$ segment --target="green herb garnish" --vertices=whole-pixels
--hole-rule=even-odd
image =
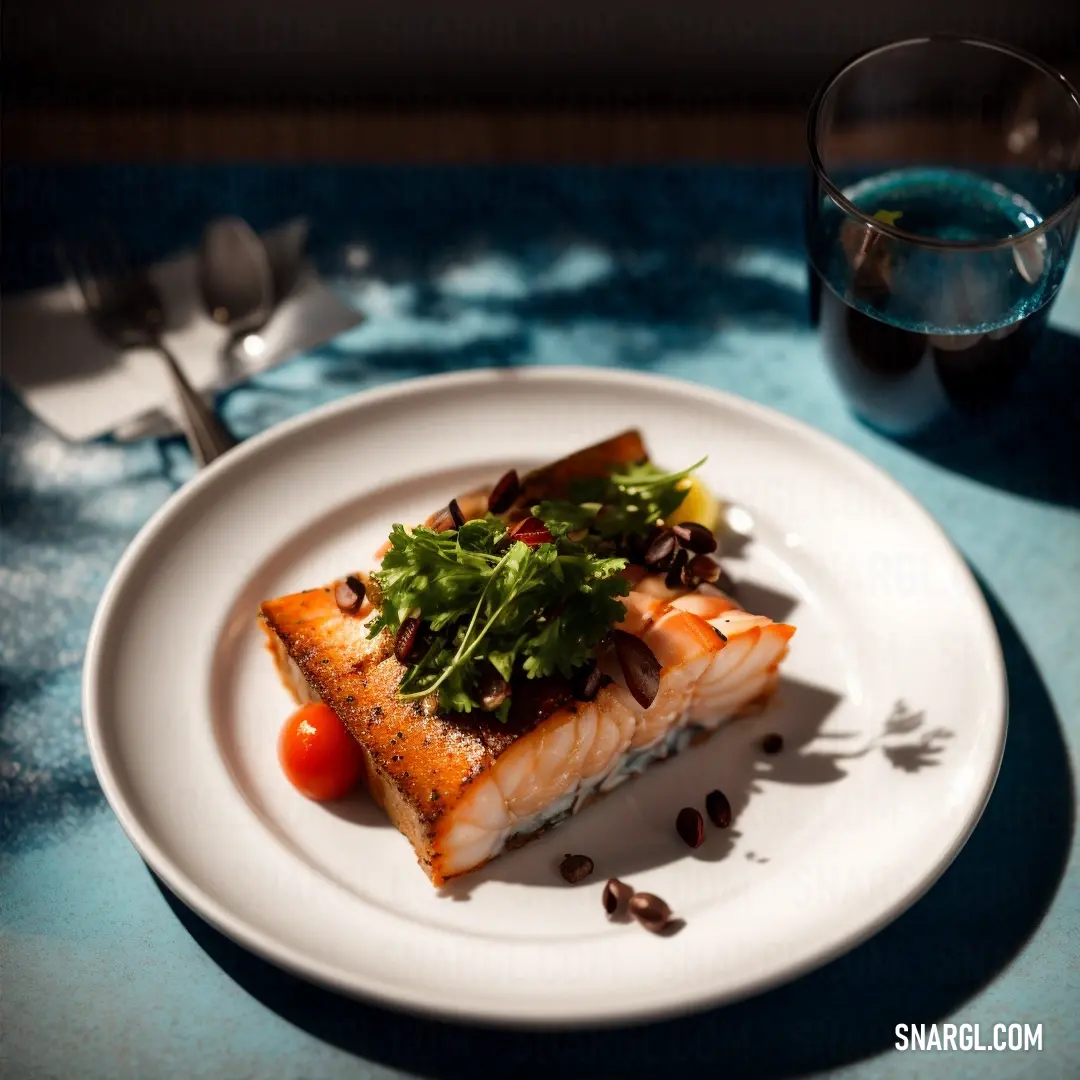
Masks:
[[[558,674],[567,677],[594,659],[597,645],[625,613],[619,598],[629,592],[629,583],[621,574],[628,561],[616,553],[617,543],[645,537],[657,522],[674,511],[686,496],[684,480],[700,463],[676,473],[665,473],[646,462],[574,486],[574,500],[544,501],[532,513],[546,525],[552,541],[533,546],[510,538],[505,522],[491,514],[442,533],[423,526],[411,532],[395,524],[381,569],[374,574],[381,597],[381,608],[369,631],[372,637],[385,630],[396,634],[406,618],[419,617],[422,628],[397,691],[401,700],[417,700],[437,693],[440,712],[466,713],[483,708],[484,688],[495,672],[508,683],[520,674],[532,679]],[[493,712],[505,722],[511,699],[505,698]]]
[[[570,531],[578,532],[584,529],[603,540],[628,539],[645,535],[651,527],[674,512],[687,496],[683,482],[707,460],[702,460],[679,472],[665,473],[649,462],[630,465],[605,477],[579,481],[574,488],[574,500],[553,500],[541,502],[532,512],[551,527],[552,523],[565,524]]]
[[[465,713],[481,707],[479,683],[486,662],[508,681],[520,670],[530,679],[560,673],[568,677],[589,660],[606,631],[624,616],[619,597],[629,592],[629,583],[618,574],[626,565],[625,558],[599,558],[584,546],[568,539],[566,526],[551,527],[553,542],[530,547],[520,541],[509,541],[506,523],[489,515],[485,519],[469,521],[459,529],[440,533],[421,527],[410,534],[396,524],[391,533],[391,546],[375,576],[382,594],[382,607],[370,630],[372,637],[385,628],[395,633],[405,618],[419,613],[428,632],[426,645],[416,662],[408,667],[399,687],[400,698],[413,701],[436,691],[442,711]],[[510,701],[500,706],[499,719],[506,719]]]

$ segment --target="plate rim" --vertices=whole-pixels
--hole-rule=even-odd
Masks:
[[[525,1030],[611,1028],[691,1014],[760,995],[830,963],[865,942],[906,912],[933,887],[959,854],[981,820],[1000,773],[1009,725],[1009,693],[1003,652],[990,609],[969,565],[938,521],[897,479],[871,460],[833,436],[776,409],[690,379],[582,365],[546,365],[541,367],[485,368],[408,378],[348,394],[286,419],[254,435],[200,471],[170,495],[137,532],[114,567],[95,610],[83,660],[81,706],[90,759],[104,796],[127,838],[151,870],[189,908],[218,931],[266,961],[307,981],[377,1006],[427,1018],[498,1028]],[[282,440],[348,412],[421,395],[442,386],[448,390],[507,381],[523,382],[611,382],[637,389],[692,394],[722,408],[734,409],[840,456],[903,502],[931,531],[952,560],[972,615],[978,618],[991,669],[991,714],[999,718],[993,768],[984,778],[978,796],[962,815],[951,844],[938,862],[880,916],[849,931],[832,944],[774,974],[712,993],[690,992],[660,1003],[607,1008],[588,1014],[526,1016],[512,1010],[501,1012],[403,992],[392,986],[375,986],[372,980],[351,979],[270,936],[208,894],[197,882],[175,865],[140,822],[105,751],[103,723],[95,701],[100,697],[103,662],[102,645],[127,576],[172,520],[219,475]]]

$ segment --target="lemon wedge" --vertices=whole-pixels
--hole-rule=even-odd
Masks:
[[[696,474],[691,474],[683,483],[687,487],[685,499],[674,512],[665,519],[665,524],[673,525],[685,522],[696,522],[711,530],[715,529],[718,523],[721,509],[720,503]]]

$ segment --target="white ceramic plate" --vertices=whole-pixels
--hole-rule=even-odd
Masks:
[[[141,855],[177,894],[217,928],[264,957],[312,980],[395,1007],[485,1022],[559,1026],[624,1022],[727,1002],[783,981],[849,949],[911,905],[950,863],[979,818],[996,776],[1007,726],[1004,671],[992,621],[966,566],[928,515],[885,475],[840,445],[795,421],[728,395],[670,380],[591,369],[484,371],[408,382],[333,404],[252,439],[185,486],[144,528],[113,575],[95,619],[85,667],[85,722],[95,768],[112,807]],[[550,459],[630,426],[640,426],[656,461],[677,468],[708,454],[706,480],[750,515],[753,539],[727,564],[752,609],[798,625],[779,695],[763,716],[738,723],[704,745],[654,768],[575,819],[441,895],[429,885],[408,844],[361,795],[334,809],[307,802],[288,785],[276,762],[276,736],[292,704],[276,678],[254,618],[260,600],[322,583],[368,560],[393,521],[412,522],[470,484]],[[609,874],[664,897],[686,924],[671,938],[605,920],[599,893]],[[716,787],[728,794],[737,820],[692,852],[674,832],[675,813]],[[567,852],[585,852],[596,861],[593,879],[568,887],[555,868]],[[786,740],[782,754],[762,755],[759,740],[773,730]]]

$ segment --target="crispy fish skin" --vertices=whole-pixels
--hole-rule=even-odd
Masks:
[[[299,703],[319,699],[337,714],[364,751],[366,787],[397,828],[409,838],[426,873],[436,885],[447,880],[440,867],[443,855],[438,849],[439,822],[460,803],[474,781],[493,766],[495,758],[535,727],[542,712],[530,710],[523,694],[522,706],[506,725],[482,714],[443,716],[425,709],[422,703],[398,701],[397,688],[405,669],[394,657],[389,633],[369,640],[365,608],[355,615],[341,613],[333,599],[333,585],[276,598],[261,605],[259,619],[281,678]]]
[[[395,825],[410,839],[425,870],[433,876],[435,824],[454,805],[472,780],[493,762],[479,731],[444,717],[427,715],[420,702],[400,702],[395,695],[404,669],[394,658],[388,634],[370,642],[365,617],[342,613],[334,603],[332,587],[304,591],[262,603],[259,618],[267,634],[277,666],[288,686],[297,687],[297,677],[339,716],[364,751],[367,787]]]

